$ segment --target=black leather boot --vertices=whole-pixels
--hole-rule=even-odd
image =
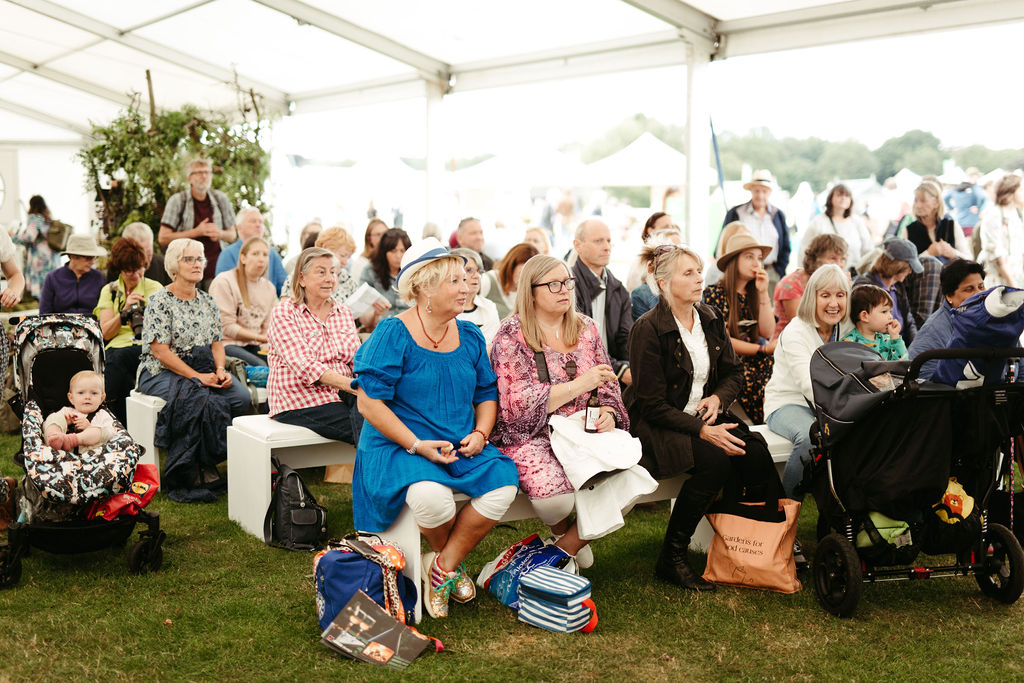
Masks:
[[[695,501],[686,501],[682,498],[677,499],[675,508],[670,518],[662,549],[655,566],[654,574],[660,579],[686,589],[701,591],[715,591],[717,586],[706,581],[688,565],[687,554],[692,535],[711,501],[711,496],[705,500]]]

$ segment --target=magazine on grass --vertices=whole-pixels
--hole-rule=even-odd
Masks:
[[[371,663],[403,670],[431,643],[430,639],[400,623],[362,591],[358,591],[322,633],[321,643],[347,656]]]

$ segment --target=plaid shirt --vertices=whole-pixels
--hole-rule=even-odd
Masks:
[[[269,412],[271,416],[284,411],[313,407],[340,400],[337,389],[317,382],[328,369],[352,378],[352,362],[360,343],[351,311],[332,299],[333,306],[325,321],[320,320],[304,303],[295,304],[291,299],[284,298],[273,309],[268,335],[269,345],[268,361],[270,369],[268,383]]]
[[[911,313],[913,314],[918,327],[922,326],[929,316],[941,305],[941,286],[940,275],[943,263],[934,257],[926,254],[920,254],[919,258],[923,267],[923,273],[908,278],[905,287],[909,300]]]

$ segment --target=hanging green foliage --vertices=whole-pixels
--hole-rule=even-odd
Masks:
[[[95,193],[100,206],[103,233],[111,240],[117,238],[128,223],[141,220],[157,231],[165,203],[171,195],[188,187],[184,167],[192,158],[203,157],[212,161],[214,172],[211,186],[226,193],[235,208],[248,204],[265,211],[269,208],[262,199],[269,170],[270,154],[260,145],[269,125],[266,119],[261,120],[256,94],[246,94],[251,104],[240,108],[241,120],[233,120],[220,112],[204,112],[192,104],[175,111],[151,112],[147,118],[140,109],[141,98],[135,93],[128,108],[106,126],[92,125],[92,144],[79,151],[78,155],[87,170],[87,191]]]

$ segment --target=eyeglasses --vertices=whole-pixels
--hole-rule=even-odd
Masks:
[[[198,263],[200,265],[205,265],[207,262],[207,258],[204,256],[183,256],[179,258],[180,263],[181,262],[189,265]]]
[[[575,288],[576,278],[572,277],[562,281],[553,281],[535,284],[531,285],[531,288],[535,288],[543,286],[547,286],[548,290],[552,293],[559,293],[563,288],[567,291],[571,291]]]

